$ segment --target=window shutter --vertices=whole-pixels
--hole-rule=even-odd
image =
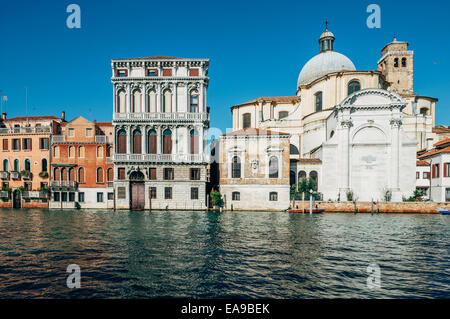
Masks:
[[[3,139],[3,150],[8,150],[8,139]]]

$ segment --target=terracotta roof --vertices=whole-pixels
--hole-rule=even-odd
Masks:
[[[287,133],[279,132],[268,130],[256,128],[247,128],[245,129],[239,130],[224,134],[221,136],[254,136],[275,135],[279,135],[288,136],[291,134]]]
[[[298,162],[301,163],[321,163],[323,162],[319,159],[315,158],[302,158],[298,159]]]
[[[96,124],[99,126],[112,126],[112,122],[97,122]]]
[[[236,105],[237,106],[254,103],[261,102],[277,102],[284,103],[282,102],[289,103],[295,103],[299,101],[301,99],[297,96],[281,96],[277,97],[260,97],[256,99],[243,103]]]
[[[4,120],[7,121],[28,121],[44,120],[48,120],[55,119],[60,120],[62,119],[56,116],[23,116],[21,117],[16,117]]]
[[[155,56],[151,57],[146,57],[130,58],[126,58],[114,59],[117,60],[131,60],[148,59],[185,59],[183,58],[176,57],[162,56]]]
[[[438,127],[433,127],[432,130],[433,133],[441,134],[444,133],[450,133],[450,127],[442,126],[436,126]]]
[[[450,138],[445,138],[447,139],[444,139],[440,141],[439,141],[432,146],[434,146],[438,148],[440,147],[438,146],[442,146],[446,144],[450,144]]]
[[[450,153],[450,146],[447,147],[442,149],[437,149],[435,148],[429,151],[418,157],[420,159],[422,159],[433,156],[434,155],[442,153]]]
[[[416,165],[417,166],[428,166],[431,165],[427,162],[423,160],[417,160]]]

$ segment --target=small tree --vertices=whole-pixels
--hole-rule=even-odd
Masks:
[[[346,193],[347,202],[348,201],[353,201],[354,199],[354,192],[352,190],[348,190]]]
[[[210,193],[212,201],[212,202],[214,206],[217,206],[222,207],[223,205],[223,201],[221,193],[218,191],[214,191]]]
[[[305,200],[309,200],[310,195],[310,191],[311,189],[314,190],[316,189],[316,184],[314,180],[310,178],[303,178],[298,185],[298,190],[300,194],[303,193],[305,193]]]

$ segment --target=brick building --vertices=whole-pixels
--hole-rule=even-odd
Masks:
[[[60,134],[52,136],[51,144],[52,158],[51,167],[52,173],[51,184],[52,196],[50,204],[50,208],[58,209],[65,208],[114,208],[113,179],[113,166],[111,158],[113,151],[113,128],[111,122],[91,122],[80,115],[71,121],[63,124]]]

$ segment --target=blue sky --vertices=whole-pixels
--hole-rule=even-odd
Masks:
[[[28,115],[58,114],[64,109],[69,120],[81,114],[91,120],[110,121],[112,117],[112,93],[110,61],[114,58],[153,56],[159,55],[210,59],[210,84],[208,92],[208,104],[211,108],[211,126],[224,130],[231,125],[230,106],[262,96],[295,95],[297,78],[302,66],[319,51],[317,39],[324,30],[324,19],[330,20],[329,29],[336,35],[335,50],[348,56],[359,70],[374,70],[382,48],[396,35],[399,40],[410,42],[410,49],[415,51],[415,92],[420,95],[438,97],[437,124],[450,125],[450,105],[449,18],[450,6],[448,1],[348,1],[283,1],[241,1],[230,0],[224,1],[142,1],[132,0],[124,1],[100,0],[44,1],[0,0],[0,90],[8,96],[7,109],[8,117],[25,115],[25,86],[28,86]],[[71,2],[81,6],[81,29],[66,28],[66,8]],[[370,29],[366,26],[367,6],[376,2],[381,8],[381,29]]]

